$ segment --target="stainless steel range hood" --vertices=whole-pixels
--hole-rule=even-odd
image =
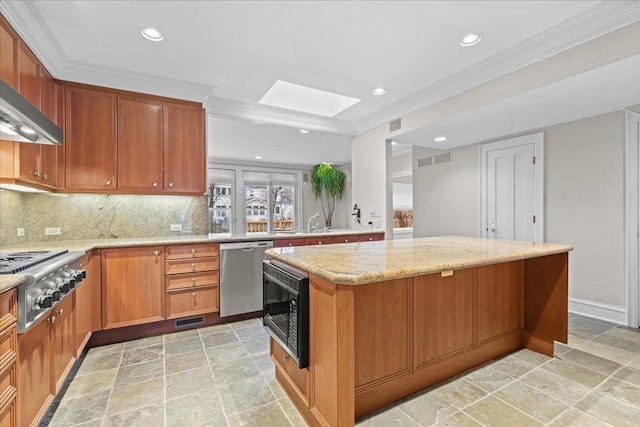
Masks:
[[[63,133],[61,129],[4,81],[0,79],[0,139],[14,141],[47,144],[62,144],[63,140]]]

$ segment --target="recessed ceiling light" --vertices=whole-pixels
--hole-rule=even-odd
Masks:
[[[255,159],[259,160],[263,158],[260,156],[255,156]]]
[[[142,36],[149,40],[154,41],[159,41],[163,40],[163,35],[157,30],[153,28],[146,28],[142,30],[141,31]]]
[[[21,131],[28,134],[35,134],[36,132],[35,130],[25,125],[21,125],[20,128]]]
[[[265,94],[259,102],[261,104],[330,117],[334,116],[362,100],[305,86],[278,80],[273,85]]]
[[[299,132],[303,134],[308,134],[309,132],[309,130],[303,129],[299,129]]]
[[[391,143],[391,145],[395,145],[398,143],[396,141],[392,140]]]
[[[480,42],[481,38],[482,38],[480,34],[474,34],[472,33],[467,35],[460,41],[460,45],[464,47],[466,47],[474,45]]]
[[[374,89],[372,92],[373,95],[379,96],[384,94],[388,91],[384,88],[379,87],[379,88]]]
[[[434,141],[437,142],[443,142],[447,140],[447,137],[443,136],[438,137],[434,138]]]

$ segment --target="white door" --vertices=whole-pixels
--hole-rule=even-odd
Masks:
[[[537,242],[543,240],[542,231],[542,167],[541,163],[542,153],[542,134],[535,134],[481,146],[483,191],[482,216],[482,236],[488,238]]]

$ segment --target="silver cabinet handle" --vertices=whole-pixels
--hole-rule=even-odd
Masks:
[[[40,177],[41,176],[40,172],[36,171],[32,174],[36,177]]]
[[[64,311],[65,310],[61,309],[57,311],[57,314],[61,316],[63,315]]]
[[[52,324],[55,323],[56,318],[55,316],[51,316],[48,320],[48,322]]]
[[[44,180],[47,180],[48,179],[48,175],[46,173],[42,173],[42,175],[41,175]]]

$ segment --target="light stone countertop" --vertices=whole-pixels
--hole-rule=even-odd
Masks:
[[[24,282],[24,276],[17,274],[10,274],[6,275],[0,275],[0,293],[10,290],[18,286]]]
[[[538,257],[567,252],[573,250],[571,246],[559,244],[522,242],[455,236],[437,237],[352,243],[331,245],[274,248],[266,251],[267,255],[302,270],[337,284],[355,285],[440,272]]]
[[[341,229],[310,233],[300,232],[291,233],[287,232],[281,233],[257,233],[250,235],[234,236],[230,234],[198,235],[165,236],[155,237],[123,238],[79,240],[29,242],[21,244],[0,247],[0,252],[6,253],[35,250],[50,250],[89,251],[95,249],[101,249],[144,246],[187,244],[216,243],[289,239],[329,236],[353,235],[377,233],[383,233],[380,229],[375,230],[365,229],[358,230],[346,229]],[[0,275],[0,293],[14,288],[23,283],[24,279],[21,274],[13,275]]]

